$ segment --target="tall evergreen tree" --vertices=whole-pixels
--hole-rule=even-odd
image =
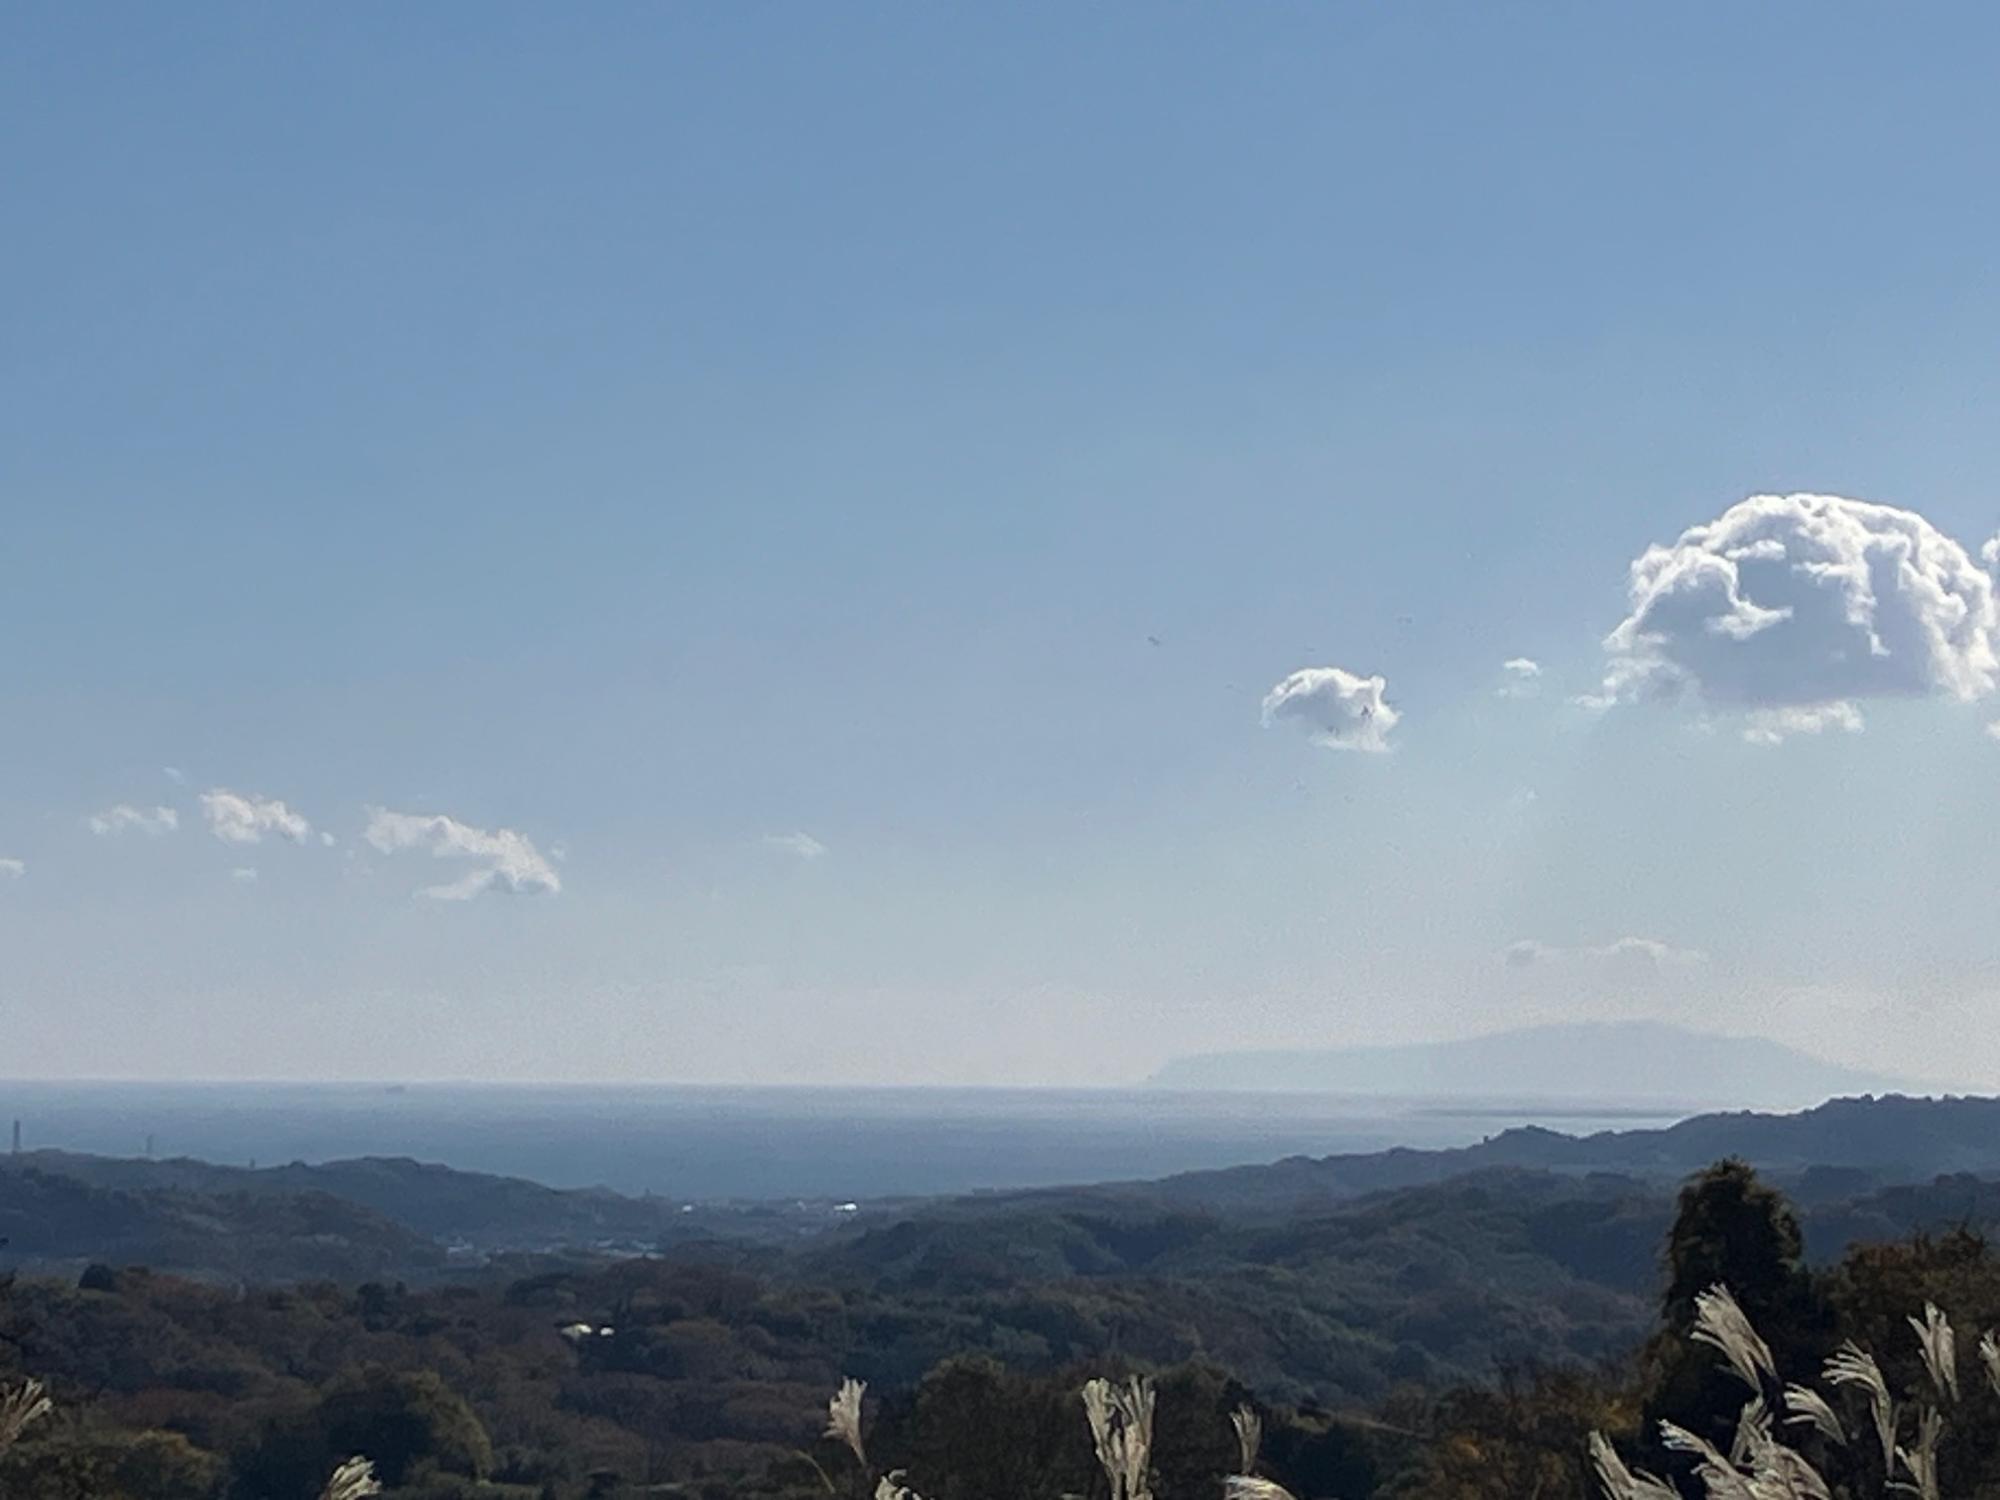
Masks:
[[[1784,1195],[1759,1180],[1748,1162],[1728,1157],[1699,1173],[1683,1187],[1665,1248],[1662,1327],[1648,1345],[1644,1431],[1656,1435],[1659,1418],[1667,1417],[1727,1448],[1739,1414],[1752,1393],[1734,1376],[1717,1366],[1714,1350],[1688,1340],[1695,1321],[1695,1297],[1712,1286],[1724,1284],[1768,1343],[1781,1371],[1816,1371],[1829,1346],[1831,1326],[1824,1300],[1803,1262],[1803,1240],[1797,1219]],[[1778,1391],[1763,1393],[1774,1402]]]

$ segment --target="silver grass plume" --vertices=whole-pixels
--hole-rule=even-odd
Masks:
[[[1274,1481],[1246,1474],[1227,1475],[1223,1480],[1224,1500],[1296,1500],[1289,1491]]]
[[[1752,1491],[1762,1500],[1834,1500],[1826,1480],[1799,1454],[1781,1444],[1772,1443],[1768,1462],[1760,1463],[1752,1477]]]
[[[1082,1388],[1081,1394],[1097,1460],[1111,1481],[1115,1492],[1118,1482],[1118,1465],[1114,1453],[1116,1441],[1116,1414],[1109,1382],[1100,1377],[1089,1379]]]
[[[1784,1403],[1790,1414],[1783,1419],[1787,1425],[1809,1424],[1832,1442],[1843,1445],[1847,1442],[1846,1432],[1837,1414],[1823,1396],[1809,1387],[1793,1384],[1785,1387]]]
[[[30,1379],[0,1395],[0,1453],[11,1447],[25,1429],[51,1411],[52,1404],[40,1382]]]
[[[1708,1441],[1670,1421],[1662,1421],[1659,1426],[1662,1443],[1668,1450],[1693,1454],[1697,1457],[1696,1474],[1710,1500],[1760,1500],[1752,1486],[1750,1477],[1738,1471],[1725,1456]]]
[[[1798,1453],[1780,1444],[1774,1444],[1770,1461],[1759,1465],[1748,1476],[1748,1492],[1758,1500],[1835,1500],[1826,1482]]]
[[[1739,1466],[1747,1471],[1749,1493],[1759,1500],[1833,1500],[1826,1481],[1801,1454],[1777,1440],[1770,1426],[1768,1415],[1760,1412],[1757,1420],[1747,1421],[1739,1427],[1738,1442],[1746,1452]]]
[[[901,1482],[905,1471],[896,1470],[880,1479],[874,1493],[874,1500],[924,1500],[921,1496]]]
[[[362,1500],[380,1494],[382,1487],[375,1477],[373,1461],[357,1456],[352,1457],[335,1469],[321,1495],[320,1500]]]
[[[1822,1376],[1829,1384],[1859,1386],[1867,1392],[1871,1415],[1881,1447],[1885,1469],[1893,1469],[1895,1458],[1896,1408],[1878,1364],[1872,1355],[1848,1339],[1825,1363]]]
[[[1670,1449],[1694,1454],[1698,1459],[1696,1471],[1707,1500],[1833,1500],[1825,1479],[1800,1454],[1776,1440],[1761,1400],[1754,1400],[1744,1408],[1729,1459],[1707,1441],[1671,1423],[1661,1423],[1662,1441]],[[1660,1481],[1650,1480],[1658,1489],[1610,1489],[1612,1500],[1663,1500],[1678,1493]]]
[[[1769,1411],[1763,1398],[1760,1394],[1751,1398],[1741,1410],[1729,1454],[1730,1462],[1739,1467],[1749,1466],[1753,1458],[1771,1439],[1771,1421]]]
[[[1907,1320],[1917,1337],[1924,1364],[1938,1393],[1955,1401],[1958,1396],[1957,1364],[1954,1332],[1949,1322],[1935,1305],[1927,1300],[1922,1321],[1912,1316]]]
[[[1696,1472],[1708,1500],[1833,1500],[1825,1480],[1803,1457],[1774,1438],[1761,1400],[1754,1400],[1745,1409],[1737,1431],[1732,1458],[1726,1458],[1711,1443],[1669,1422],[1661,1425],[1663,1443],[1671,1449],[1694,1454],[1698,1458]],[[1675,1493],[1663,1486],[1664,1494]]]
[[[1937,1469],[1937,1454],[1944,1421],[1935,1408],[1926,1408],[1919,1420],[1916,1441],[1911,1448],[1897,1447],[1895,1455],[1910,1476],[1910,1482],[1894,1482],[1893,1487],[1917,1495],[1920,1500],[1939,1500]]]
[[[1988,1381],[1996,1393],[2000,1395],[2000,1341],[1990,1329],[1982,1337],[1978,1346],[1978,1356],[1986,1373]]]
[[[866,1382],[849,1377],[844,1378],[838,1390],[828,1403],[829,1419],[823,1435],[839,1440],[848,1447],[865,1471],[868,1465],[862,1434],[862,1399],[866,1389]]]
[[[1678,1492],[1670,1485],[1650,1474],[1633,1472],[1624,1462],[1602,1432],[1592,1431],[1589,1437],[1589,1450],[1594,1472],[1607,1500],[1680,1500]],[[1225,1500],[1237,1500],[1225,1490]]]
[[[1726,1286],[1718,1284],[1695,1296],[1696,1317],[1691,1336],[1694,1341],[1708,1344],[1720,1351],[1731,1369],[1755,1392],[1761,1392],[1765,1380],[1776,1380],[1775,1365],[1770,1351]]]
[[[1239,1447],[1239,1476],[1251,1476],[1255,1471],[1261,1445],[1261,1418],[1253,1408],[1245,1404],[1237,1407],[1231,1414],[1231,1421]]]
[[[1081,1392],[1097,1457],[1111,1488],[1111,1500],[1152,1500],[1148,1481],[1155,1395],[1151,1380],[1135,1376],[1119,1387],[1100,1377],[1088,1381]]]

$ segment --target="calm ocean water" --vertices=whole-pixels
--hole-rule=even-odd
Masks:
[[[690,1198],[872,1197],[1150,1177],[1187,1169],[1269,1161],[1288,1155],[1466,1144],[1513,1125],[1536,1122],[1575,1133],[1669,1123],[1686,1110],[1588,1112],[1571,1105],[1383,1100],[1336,1096],[1057,1090],[839,1089],[409,1085],[198,1085],[0,1083],[0,1133],[19,1118],[25,1144],[123,1156],[152,1154],[261,1165],[371,1155],[403,1156],[571,1187],[593,1185]]]

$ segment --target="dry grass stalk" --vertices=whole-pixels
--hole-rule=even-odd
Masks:
[[[1254,1475],[1261,1446],[1261,1418],[1255,1410],[1246,1404],[1238,1406],[1231,1414],[1231,1422],[1238,1442],[1239,1456],[1238,1474],[1245,1477]]]
[[[1757,1392],[1742,1408],[1727,1456],[1705,1439],[1669,1421],[1660,1422],[1661,1441],[1668,1450],[1690,1454],[1706,1500],[1832,1500],[1832,1487],[1803,1455],[1780,1440],[1761,1386],[1778,1378],[1769,1351],[1725,1288],[1715,1287],[1698,1298],[1696,1340],[1718,1349],[1729,1368]],[[1601,1433],[1590,1434],[1589,1451],[1599,1486],[1609,1500],[1679,1500],[1678,1490],[1664,1480],[1631,1471]],[[1894,1443],[1894,1412],[1878,1367],[1870,1356],[1850,1342],[1828,1363],[1826,1373],[1832,1383],[1864,1386],[1879,1420],[1888,1411],[1888,1442]],[[1845,1430],[1827,1399],[1808,1387],[1789,1385],[1781,1391],[1787,1424],[1807,1424],[1835,1443],[1845,1445]],[[1934,1491],[1936,1446],[1941,1423],[1933,1422],[1908,1454],[1893,1450],[1918,1483],[1897,1486],[1919,1494],[1921,1500],[1938,1500],[1934,1493],[1921,1488],[1927,1474]],[[1927,1317],[1926,1327],[1942,1321]]]
[[[1945,1317],[1934,1304],[1926,1302],[1922,1321],[1912,1316],[1907,1320],[1917,1337],[1924,1364],[1939,1395],[1955,1401],[1958,1396],[1957,1366],[1954,1331]]]
[[[1731,1369],[1756,1393],[1761,1393],[1766,1381],[1776,1381],[1775,1365],[1769,1348],[1755,1330],[1727,1287],[1717,1284],[1695,1297],[1696,1320],[1691,1336],[1694,1341],[1708,1344],[1720,1351]]]
[[[1827,1482],[1802,1455],[1777,1440],[1767,1419],[1751,1431],[1746,1444],[1746,1463],[1750,1493],[1760,1500],[1833,1500]]]
[[[844,1379],[828,1405],[829,1416],[824,1435],[841,1441],[848,1447],[864,1470],[868,1467],[862,1432],[862,1401],[867,1383],[849,1377]]]
[[[1740,1467],[1749,1466],[1754,1458],[1771,1440],[1771,1421],[1769,1411],[1762,1397],[1754,1396],[1741,1410],[1733,1437],[1729,1457],[1731,1463]]]
[[[1151,1379],[1133,1376],[1121,1387],[1099,1377],[1087,1382],[1081,1393],[1092,1435],[1096,1455],[1111,1488],[1110,1500],[1151,1500],[1149,1477],[1155,1395]]]
[[[1801,1456],[1782,1445],[1774,1445],[1770,1463],[1759,1468],[1753,1481],[1753,1489],[1760,1498],[1767,1497],[1771,1500],[1834,1500],[1826,1480]]]
[[[372,1461],[358,1456],[349,1459],[334,1470],[319,1500],[363,1500],[381,1493],[382,1487],[375,1477]]]
[[[1671,1451],[1690,1453],[1697,1458],[1696,1475],[1701,1481],[1710,1500],[1761,1500],[1752,1487],[1750,1477],[1742,1473],[1717,1449],[1705,1439],[1671,1422],[1662,1421],[1660,1428],[1662,1444]]]
[[[1920,1500],[1940,1500],[1938,1480],[1938,1450],[1944,1424],[1941,1414],[1934,1408],[1926,1408],[1919,1420],[1916,1441],[1910,1448],[1896,1447],[1895,1456],[1910,1476],[1908,1483],[1897,1483],[1893,1487],[1916,1494]]]
[[[1245,1473],[1228,1476],[1224,1479],[1224,1500],[1296,1500],[1290,1492],[1276,1482]]]
[[[1625,1463],[1602,1433],[1592,1432],[1589,1439],[1589,1450],[1593,1469],[1607,1500],[1680,1500],[1678,1493],[1672,1486],[1650,1474],[1633,1472]]]
[[[1833,1488],[1803,1455],[1780,1440],[1761,1394],[1744,1405],[1727,1457],[1704,1438],[1667,1421],[1660,1424],[1661,1441],[1667,1449],[1692,1455],[1705,1500],[1833,1500]],[[1830,1387],[1857,1387],[1865,1396],[1883,1455],[1887,1490],[1926,1500],[1942,1500],[1938,1457],[1946,1422],[1937,1405],[1923,1405],[1908,1446],[1897,1444],[1898,1408],[1877,1360],[1850,1339],[1825,1364],[1822,1377]],[[1767,1360],[1754,1352],[1765,1347],[1725,1293],[1716,1287],[1706,1294],[1695,1337],[1721,1351],[1730,1368],[1741,1377],[1775,1376]],[[1600,1489],[1609,1500],[1679,1500],[1675,1487],[1649,1475],[1633,1474],[1601,1432],[1590,1434],[1589,1452]],[[1930,1381],[1941,1399],[1957,1399],[1956,1340],[1949,1322],[1934,1304],[1926,1303],[1922,1319],[1910,1317]],[[1847,1446],[1847,1431],[1828,1399],[1806,1386],[1788,1385],[1782,1391],[1786,1425],[1808,1425],[1836,1446]],[[2000,1394],[2000,1335],[1988,1332],[1977,1348],[1990,1385]]]
[[[879,1479],[873,1500],[924,1500],[921,1496],[901,1482],[905,1471],[897,1470]]]
[[[0,1395],[0,1453],[12,1446],[26,1428],[52,1411],[52,1404],[39,1381],[31,1379]]]
[[[1821,1394],[1809,1387],[1793,1384],[1785,1387],[1784,1403],[1790,1414],[1784,1419],[1787,1425],[1809,1424],[1831,1442],[1844,1446],[1848,1441],[1844,1426],[1830,1404]]]
[[[1895,1455],[1896,1407],[1878,1364],[1872,1355],[1849,1339],[1827,1360],[1823,1370],[1823,1378],[1831,1385],[1859,1386],[1867,1393],[1872,1418],[1881,1447],[1885,1469],[1892,1469]]]

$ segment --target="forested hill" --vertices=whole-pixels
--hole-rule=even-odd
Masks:
[[[1439,1393],[1532,1365],[1621,1359],[1654,1329],[1679,1179],[1721,1154],[1761,1157],[1788,1183],[1811,1272],[1841,1286],[1892,1262],[1854,1250],[1947,1230],[2000,1228],[2000,1104],[1893,1099],[1837,1103],[1798,1117],[1717,1116],[1665,1130],[1576,1138],[1523,1130],[1463,1151],[1332,1158],[1137,1183],[839,1208],[701,1206],[578,1192],[395,1160],[251,1170],[33,1153],[0,1164],[0,1376],[42,1377],[83,1426],[50,1429],[68,1463],[129,1442],[165,1443],[211,1478],[191,1487],[88,1491],[212,1500],[225,1467],[238,1495],[310,1500],[333,1457],[360,1449],[342,1422],[363,1397],[448,1409],[466,1471],[500,1474],[522,1500],[547,1491],[582,1500],[599,1469],[646,1478],[700,1476],[710,1487],[648,1493],[805,1497],[824,1488],[801,1459],[840,1376],[863,1378],[883,1407],[886,1450],[921,1459],[924,1403],[972,1391],[938,1426],[953,1452],[1009,1389],[1074,1424],[1077,1371],[1130,1361],[1169,1372],[1162,1397],[1226,1437],[1228,1409],[1245,1391],[1303,1412],[1295,1439],[1343,1447],[1369,1431],[1330,1414],[1394,1410],[1393,1431],[1447,1419],[1392,1406],[1416,1385]],[[1926,1293],[1897,1285],[1893,1330]],[[2000,1326],[2000,1272],[1994,1298],[1965,1327]],[[1331,1478],[1313,1493],[1366,1494],[1370,1485]],[[1581,1433],[1562,1437],[1563,1461],[1581,1470]],[[1945,1236],[1938,1254],[1962,1255],[1977,1236]],[[473,1493],[404,1487],[410,1497]]]
[[[1803,1197],[1846,1196],[1871,1187],[1924,1182],[1943,1174],[2000,1174],[2000,1097],[1930,1098],[1891,1096],[1836,1099],[1797,1114],[1738,1112],[1699,1115],[1666,1128],[1602,1132],[1579,1137],[1539,1127],[1516,1128],[1463,1148],[1289,1158],[1277,1163],[1180,1174],[1145,1186],[1144,1192],[1166,1201],[1220,1211],[1285,1214],[1371,1192],[1435,1183],[1487,1168],[1526,1168],[1565,1174],[1611,1173],[1651,1181],[1674,1181],[1724,1157],[1741,1157]]]
[[[827,1226],[835,1211],[827,1204],[690,1204],[599,1189],[561,1190],[517,1178],[465,1171],[401,1158],[372,1158],[252,1169],[184,1159],[139,1160],[40,1149],[0,1158],[0,1268],[59,1268],[91,1261],[138,1264],[220,1279],[280,1282],[319,1278],[354,1281],[386,1277],[421,1281],[478,1266],[496,1255],[565,1251],[603,1258],[721,1240],[736,1245],[786,1243]]]
[[[362,1158],[311,1165],[299,1162],[265,1168],[224,1166],[187,1158],[152,1160],[112,1158],[42,1149],[0,1159],[0,1171],[34,1171],[75,1179],[97,1188],[132,1193],[165,1191],[213,1197],[248,1194],[266,1198],[319,1193],[368,1209],[420,1235],[487,1248],[514,1248],[562,1239],[583,1244],[622,1240],[648,1246],[678,1228],[677,1204],[663,1199],[626,1197],[603,1189],[560,1190],[522,1179],[461,1170],[399,1158]]]
[[[250,1169],[183,1160],[123,1160],[44,1150],[0,1159],[0,1266],[65,1266],[88,1260],[116,1260],[233,1279],[435,1277],[508,1253],[574,1251],[601,1258],[690,1245],[796,1246],[830,1234],[836,1244],[885,1224],[993,1216],[1194,1215],[1247,1224],[1316,1215],[1365,1195],[1432,1186],[1467,1174],[1525,1170],[1579,1183],[1611,1177],[1648,1196],[1726,1155],[1750,1161],[1809,1209],[1852,1203],[1899,1184],[1929,1184],[1938,1176],[2000,1174],[2000,1100],[1890,1097],[1836,1100],[1796,1115],[1737,1113],[1698,1116],[1666,1129],[1607,1132],[1579,1137],[1539,1128],[1512,1130],[1466,1148],[1301,1158],[1142,1182],[984,1194],[930,1203],[872,1202],[851,1213],[832,1203],[710,1204],[625,1196],[602,1189],[560,1190],[513,1178],[380,1158]]]

